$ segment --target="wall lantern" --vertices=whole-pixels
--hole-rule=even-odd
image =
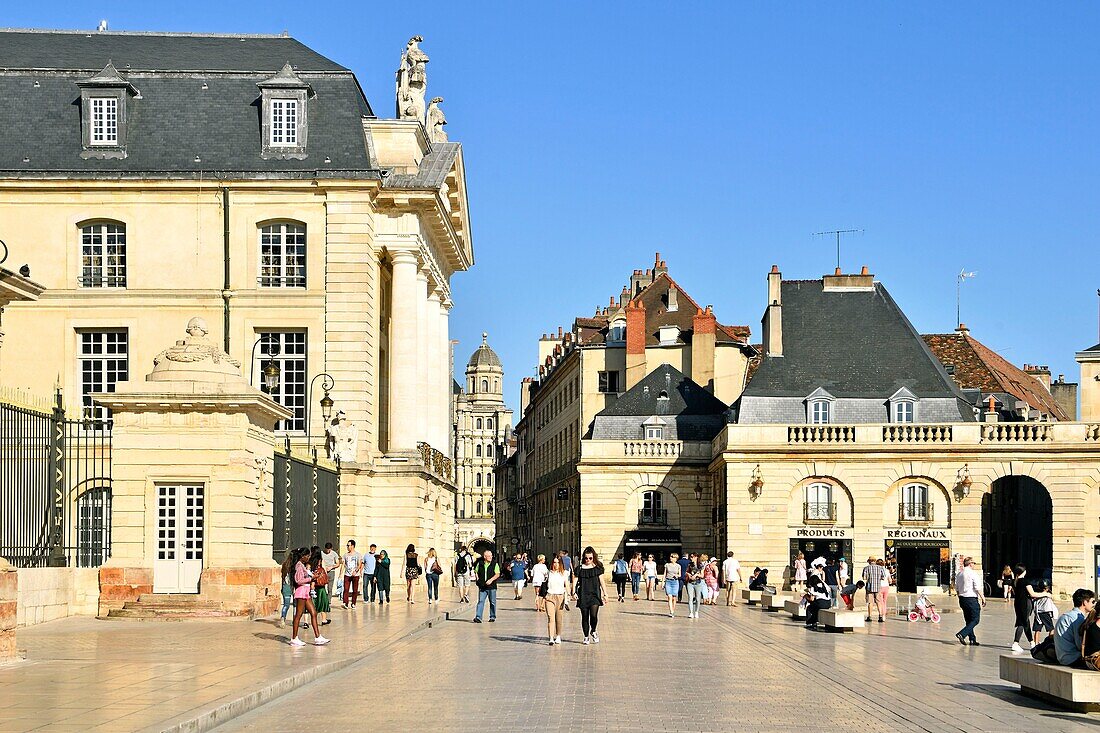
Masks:
[[[958,470],[956,484],[954,490],[956,501],[960,502],[969,496],[972,484],[971,475],[967,464]]]
[[[755,501],[761,496],[764,485],[760,465],[757,464],[752,473],[752,479],[749,485],[750,500]]]

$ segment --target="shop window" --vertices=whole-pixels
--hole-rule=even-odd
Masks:
[[[910,484],[902,487],[901,494],[901,501],[899,509],[899,522],[926,522],[932,520],[932,509],[930,501],[929,486],[922,484]]]

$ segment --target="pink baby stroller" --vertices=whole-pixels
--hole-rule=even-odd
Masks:
[[[922,619],[934,623],[939,623],[941,619],[940,614],[935,610],[935,606],[929,599],[926,593],[922,592],[919,596],[915,604],[915,608],[909,612],[908,619],[911,623]]]

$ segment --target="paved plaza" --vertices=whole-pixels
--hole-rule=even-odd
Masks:
[[[807,631],[786,614],[767,614],[754,607],[704,607],[699,620],[688,620],[683,605],[676,619],[668,619],[663,602],[612,604],[601,611],[601,644],[582,646],[578,612],[568,613],[562,647],[546,647],[544,617],[534,612],[527,597],[521,604],[503,599],[498,623],[478,625],[455,620],[325,679],[326,694],[314,689],[300,690],[228,723],[217,731],[315,730],[318,716],[306,713],[318,699],[337,700],[349,691],[361,704],[327,706],[323,726],[332,730],[419,731],[561,730],[566,731],[915,731],[1079,731],[1100,727],[1100,717],[1067,713],[1025,697],[997,677],[997,660],[1011,641],[1012,620],[1008,609],[993,603],[979,628],[980,648],[962,647],[951,636],[962,623],[960,613],[946,613],[940,626],[896,620],[845,635]]]

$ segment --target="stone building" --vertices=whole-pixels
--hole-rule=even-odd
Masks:
[[[0,31],[0,86],[12,121],[0,144],[0,236],[16,260],[29,262],[44,291],[33,309],[16,302],[6,307],[2,384],[48,395],[55,383],[99,425],[110,425],[111,410],[91,395],[108,394],[153,360],[166,337],[195,315],[210,323],[211,336],[242,368],[247,382],[259,386],[272,364],[279,376],[270,396],[290,413],[275,428],[298,452],[325,451],[324,396],[343,414],[339,425],[341,469],[340,534],[398,549],[406,544],[449,546],[454,536],[448,319],[452,303],[449,278],[473,265],[462,146],[446,140],[437,101],[430,117],[423,101],[427,57],[413,38],[400,58],[398,119],[377,117],[352,71],[287,36],[37,31]]]
[[[470,357],[465,370],[466,385],[456,396],[455,415],[456,544],[486,550],[496,537],[494,513],[497,504],[495,466],[503,459],[512,428],[512,411],[506,407],[503,397],[503,369],[499,357],[487,343],[488,333],[482,333],[483,341]]]
[[[958,555],[973,555],[990,575],[1005,564],[1022,562],[1066,592],[1081,584],[1095,586],[1100,552],[1100,422],[1083,408],[1079,423],[1037,369],[1018,370],[965,333],[921,337],[882,284],[869,273],[828,275],[820,279],[785,281],[775,267],[769,276],[761,345],[742,345],[742,381],[709,384],[705,373],[656,356],[641,377],[601,407],[579,416],[580,454],[576,462],[577,480],[555,505],[541,490],[559,475],[531,474],[532,450],[546,442],[538,394],[560,378],[555,370],[586,355],[567,333],[562,353],[554,352],[541,379],[527,385],[531,398],[517,429],[521,449],[515,502],[520,509],[534,497],[532,521],[497,530],[528,534],[537,548],[564,541],[572,552],[589,543],[604,557],[620,552],[735,551],[743,565],[764,565],[783,580],[795,555],[845,557],[857,567],[869,556],[882,557],[894,566],[900,591],[947,587]],[[1100,394],[1090,350],[1082,351],[1081,405],[1095,405]],[[589,383],[582,383],[583,400],[591,400]],[[586,324],[578,319],[576,342]]]

